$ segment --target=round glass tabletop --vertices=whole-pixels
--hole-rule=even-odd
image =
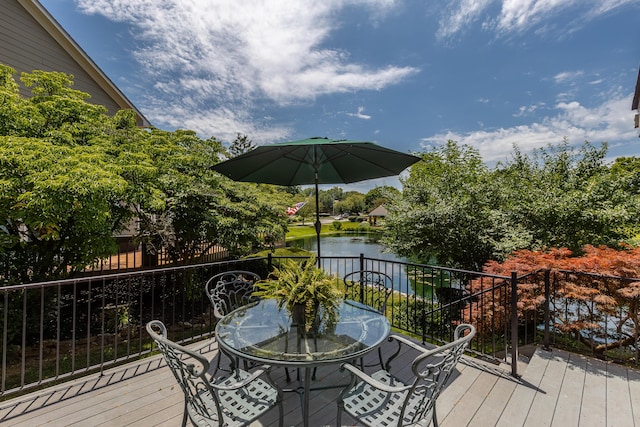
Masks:
[[[387,318],[370,307],[348,300],[340,304],[338,319],[334,324],[321,324],[314,332],[293,324],[289,311],[285,308],[279,309],[275,300],[266,299],[237,309],[218,322],[216,329],[216,334],[219,344],[228,351],[241,357],[263,362],[290,365],[316,365],[326,363],[335,363],[360,357],[380,345],[390,332],[390,325]]]

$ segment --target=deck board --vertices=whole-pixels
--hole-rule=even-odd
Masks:
[[[506,427],[520,426],[524,424],[529,414],[530,408],[541,381],[549,363],[550,359],[545,351],[536,351],[528,365],[522,379],[522,383],[518,385],[510,397],[508,403],[503,410],[500,417],[495,426]]]
[[[640,427],[640,371],[628,370],[627,373],[631,406],[632,404],[632,413],[634,422],[636,427]]]
[[[604,362],[594,359],[589,359],[586,366],[586,375],[583,390],[583,398],[581,408],[581,413],[579,423],[580,427],[601,427],[607,425],[606,419],[607,415],[606,409],[607,387],[606,365]],[[630,424],[621,424],[625,426]]]
[[[528,364],[521,367],[522,378],[510,377],[510,366],[496,365],[466,357],[458,364],[450,382],[442,392],[437,407],[441,427],[550,425],[555,426],[640,426],[640,372],[559,350],[547,351],[537,349]],[[183,411],[182,391],[158,355],[139,362],[107,371],[102,376],[94,375],[0,403],[0,425],[7,426],[30,427],[37,426],[70,427],[90,426],[113,427],[171,427],[180,425]],[[310,403],[311,426],[336,425],[336,401],[340,388],[312,392]],[[285,426],[303,426],[299,396],[295,393],[284,393]],[[319,368],[315,385],[344,384],[349,376],[334,366]],[[404,375],[409,374],[413,352],[399,357],[393,365]],[[277,427],[277,411],[270,411],[251,427]],[[272,377],[280,387],[292,386],[286,383],[284,369],[273,367]],[[352,425],[355,421],[344,415],[344,425]],[[206,355],[215,356],[215,348]],[[366,368],[370,372],[377,368]]]
[[[539,390],[535,393],[529,413],[536,415],[528,417],[524,424],[525,427],[546,427],[551,425],[555,409],[563,382],[568,363],[568,353],[563,353],[552,355],[552,359],[545,370],[539,385]],[[561,363],[552,363],[554,360]]]
[[[627,370],[618,365],[610,364],[607,367],[607,405],[606,409],[607,417],[607,426],[620,426],[624,420],[633,419],[632,405],[629,390]]]
[[[555,410],[553,420],[551,425],[555,427],[562,427],[579,426],[580,414],[584,384],[586,374],[587,358],[579,355],[571,354],[569,358],[562,385],[557,401],[556,408],[562,408],[562,410]]]

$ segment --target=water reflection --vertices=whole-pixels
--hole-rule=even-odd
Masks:
[[[403,263],[408,261],[404,258],[396,256],[395,254],[384,252],[384,246],[378,242],[379,236],[371,234],[340,234],[328,236],[321,236],[322,257],[359,257],[361,253],[367,258],[379,259],[386,261]],[[365,268],[384,272],[392,277],[397,291],[399,284],[408,283],[405,269],[401,264],[377,263],[373,262],[373,265],[366,266]],[[316,236],[294,240],[287,242],[287,246],[305,249],[313,252],[317,252],[317,245]],[[339,263],[325,267],[342,277],[352,271],[359,269],[359,263],[355,261],[351,263]],[[404,292],[413,293],[413,289],[400,289]]]

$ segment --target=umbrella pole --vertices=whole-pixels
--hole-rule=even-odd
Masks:
[[[316,218],[315,227],[317,239],[317,262],[319,268],[321,264],[320,260],[321,254],[320,242],[321,224],[319,217],[319,206],[318,175],[316,170],[315,177],[315,192],[316,214]]]

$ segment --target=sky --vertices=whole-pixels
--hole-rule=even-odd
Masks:
[[[640,63],[640,1],[632,0],[135,0],[39,0],[154,126],[165,130],[192,129],[202,138],[214,137],[228,144],[239,134],[245,134],[257,145],[318,136],[371,141],[403,152],[418,153],[438,147],[450,139],[477,148],[488,166],[509,160],[515,144],[523,153],[567,140],[572,145],[609,143],[609,161],[620,156],[640,156],[640,139],[634,126],[631,105]],[[386,178],[342,187],[365,192],[376,185],[398,185],[397,178]]]

